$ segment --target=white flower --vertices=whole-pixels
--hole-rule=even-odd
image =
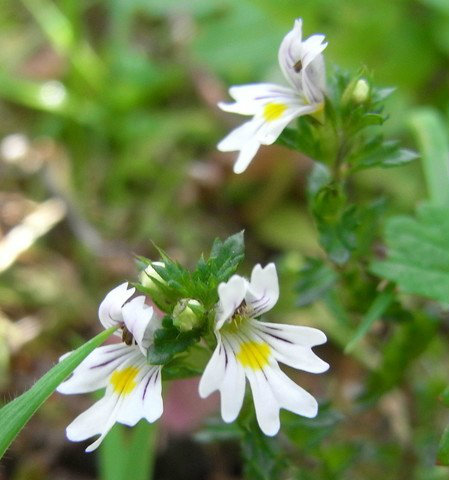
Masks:
[[[145,298],[140,296],[128,301],[134,293],[134,288],[127,289],[128,284],[124,283],[111,291],[105,298],[99,308],[99,318],[104,327],[119,326],[121,331],[116,333],[122,337],[123,343],[103,346],[95,349],[74,371],[71,377],[60,385],[57,390],[61,393],[68,394],[85,393],[106,388],[104,397],[76,418],[66,429],[68,440],[81,441],[96,435],[101,436],[85,450],[89,452],[97,448],[105,436],[116,422],[133,427],[142,417],[152,423],[161,416],[163,409],[161,390],[161,366],[148,365],[146,358],[147,349],[152,341],[154,330],[160,326],[160,320],[155,314],[152,307],[145,305]]]
[[[253,84],[231,87],[229,91],[235,102],[231,104],[219,103],[221,110],[254,117],[250,120],[232,131],[218,144],[217,148],[222,151],[241,151],[234,166],[234,173],[240,173],[245,170],[259,149],[260,145],[268,145],[274,143],[286,126],[296,117],[320,111],[323,107],[325,84],[325,70],[322,52],[328,44],[324,42],[324,35],[314,35],[302,41],[302,19],[297,19],[292,30],[284,37],[279,50],[278,58],[281,69],[291,87],[286,87],[268,83]]]
[[[311,347],[324,343],[326,339],[325,334],[318,329],[307,327],[263,322],[255,319],[275,306],[279,296],[279,288],[275,265],[271,263],[264,268],[257,264],[253,269],[250,282],[238,275],[231,277],[228,282],[219,284],[219,301],[215,332],[217,339],[217,346],[202,376],[199,387],[200,397],[205,398],[217,389],[221,393],[221,413],[224,421],[231,422],[237,418],[243,402],[245,390],[246,378],[249,382],[252,392],[258,422],[262,431],[267,435],[275,435],[280,428],[279,411],[283,408],[303,416],[312,418],[317,415],[318,406],[314,397],[297,385],[279,368],[278,361],[294,368],[313,373],[322,373],[330,366],[313,353]]]

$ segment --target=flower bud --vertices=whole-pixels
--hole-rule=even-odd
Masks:
[[[197,327],[202,323],[202,319],[204,311],[202,305],[197,300],[191,299],[182,299],[178,301],[178,302],[173,311],[173,325],[181,331],[183,332],[187,332]]]
[[[157,280],[162,283],[166,283],[165,282],[156,271],[153,267],[153,265],[164,268],[164,263],[156,261],[157,262],[152,262],[141,272],[140,277],[141,284],[145,287],[152,288],[155,284],[153,278]]]
[[[334,223],[338,221],[343,210],[346,200],[344,193],[340,187],[334,183],[330,183],[321,188],[317,193],[314,199],[314,203],[313,207],[315,215],[327,223]]]
[[[164,311],[166,311],[170,305],[170,300],[167,296],[164,287],[167,285],[165,280],[160,276],[154,268],[153,265],[164,268],[164,262],[152,262],[141,272],[140,277],[140,281],[143,287],[149,290],[150,295],[152,300],[155,302],[158,307]]]
[[[354,87],[354,89],[352,93],[352,98],[355,102],[360,104],[366,102],[368,99],[370,91],[370,88],[368,83],[365,79],[361,78],[356,83]]]

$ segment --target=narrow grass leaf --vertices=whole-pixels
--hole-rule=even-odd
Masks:
[[[430,201],[433,205],[444,206],[449,206],[449,144],[447,128],[437,111],[428,108],[417,110],[411,117],[410,123],[422,154],[422,164]]]
[[[102,332],[71,353],[68,357],[56,365],[40,379],[27,391],[0,409],[0,459],[14,439],[30,419],[54,391],[92,351],[107,339],[114,331],[117,327],[112,327]]]

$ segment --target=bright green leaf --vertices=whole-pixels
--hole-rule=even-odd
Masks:
[[[449,208],[424,205],[418,209],[417,218],[403,216],[393,217],[386,223],[385,240],[387,247],[387,260],[373,262],[371,267],[372,271],[380,276],[397,283],[404,292],[421,295],[445,303],[449,303]]]

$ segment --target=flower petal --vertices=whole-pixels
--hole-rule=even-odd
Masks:
[[[227,353],[220,336],[217,331],[217,345],[201,377],[199,384],[199,394],[201,398],[205,398],[215,391],[219,389],[225,374],[228,360],[228,353]]]
[[[145,296],[140,296],[135,298],[123,306],[122,310],[123,320],[127,329],[133,336],[142,353],[146,356],[147,350],[153,340],[154,331],[160,327],[161,321],[156,316],[152,307],[145,304]]]
[[[305,390],[294,382],[286,375],[282,372],[278,366],[272,366],[269,368],[265,369],[267,380],[276,399],[280,407],[302,416],[312,418],[316,416],[318,411],[318,404],[315,398]]]
[[[258,264],[254,267],[245,297],[246,303],[252,307],[253,311],[252,316],[257,317],[270,310],[276,303],[279,297],[279,286],[276,268],[273,262],[262,268],[260,264]]]
[[[106,395],[87,410],[82,413],[71,422],[66,429],[67,438],[72,441],[76,442],[85,440],[95,435],[100,434],[99,439],[89,446],[85,451],[91,451],[98,447],[104,437],[112,427],[114,425],[118,409],[117,409],[119,398],[115,395]]]
[[[223,282],[218,286],[219,303],[216,321],[216,330],[220,329],[225,321],[231,317],[235,311],[241,304],[245,296],[247,288],[247,281],[242,277],[238,275],[233,275],[227,282]]]
[[[220,102],[218,105],[222,110],[243,115],[253,115],[260,114],[263,110],[264,106],[269,103],[290,103],[291,99],[297,99],[298,95],[296,91],[288,87],[284,87],[279,85],[266,83],[253,84],[234,86],[230,88],[229,93],[236,101],[235,103],[228,103]]]
[[[280,407],[276,398],[273,393],[272,389],[269,384],[264,370],[255,371],[249,368],[245,368],[245,372],[250,384],[252,392],[256,413],[256,418],[261,429],[267,436],[273,436],[277,434],[280,428],[280,424],[279,413]]]
[[[155,366],[146,376],[144,379],[142,394],[144,405],[145,418],[151,423],[158,419],[162,415],[163,411],[162,389],[161,374],[162,366]]]
[[[116,344],[114,345],[108,345],[96,348],[91,354],[89,354],[73,372],[69,379],[60,384],[57,389],[58,393],[67,394],[86,393],[100,389],[106,386],[109,375],[119,366],[136,355],[136,349],[123,344]]]
[[[220,386],[221,402],[221,412],[223,420],[228,423],[234,421],[237,417],[241,409],[243,403],[245,391],[245,373],[243,368],[237,361],[233,349],[225,336],[223,342],[227,357],[227,362],[225,368],[225,374]]]
[[[281,44],[278,55],[279,63],[284,75],[291,85],[295,87],[297,91],[302,92],[309,103],[319,103],[323,101],[325,79],[324,62],[321,54],[328,44],[324,42],[324,35],[314,35],[303,41],[302,38],[302,19],[297,19],[292,30],[285,36]]]
[[[112,326],[115,326],[123,321],[122,312],[122,307],[127,300],[136,292],[134,287],[128,289],[128,283],[125,282],[109,292],[101,303],[98,312],[99,318],[104,328],[108,328]]]
[[[257,130],[260,126],[261,121],[256,121],[252,119],[233,130],[223,139],[219,142],[217,146],[218,150],[225,152],[241,150],[243,148],[249,143],[254,140]]]
[[[140,366],[140,370],[136,380],[138,386],[128,395],[123,400],[117,418],[117,422],[130,426],[134,426],[141,418],[146,418],[149,422],[153,422],[159,418],[162,414],[163,407],[161,391],[161,366],[152,366],[145,363]]]
[[[255,156],[260,146],[260,144],[255,138],[249,142],[241,149],[233,168],[234,173],[239,174],[244,172],[247,168]]]
[[[311,347],[326,342],[326,336],[320,330],[309,327],[262,322],[255,320],[251,320],[251,326],[255,333],[261,340],[266,342],[271,347],[273,356],[278,361],[297,369],[303,370],[312,373],[321,373],[329,369],[329,364],[322,360],[312,351]]]

